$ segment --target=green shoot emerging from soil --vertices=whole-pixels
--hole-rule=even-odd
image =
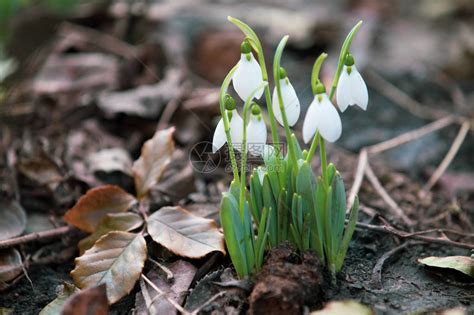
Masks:
[[[273,63],[273,72],[275,87],[272,95],[269,88],[267,70],[261,43],[254,31],[242,21],[229,17],[229,21],[236,25],[247,36],[241,47],[241,59],[225,78],[221,88],[220,101],[221,119],[214,134],[213,145],[214,153],[227,142],[234,177],[228,192],[224,193],[221,202],[221,221],[229,254],[237,272],[240,277],[248,276],[261,269],[265,250],[287,241],[302,251],[313,250],[326,265],[334,276],[341,268],[356,224],[358,209],[358,199],[351,207],[347,226],[345,226],[346,208],[346,195],[343,181],[334,164],[328,163],[326,153],[326,142],[335,142],[340,136],[343,129],[338,111],[331,102],[336,92],[339,109],[343,112],[349,105],[357,105],[365,110],[368,102],[367,88],[354,63],[354,58],[350,53],[350,46],[362,22],[356,24],[343,43],[336,72],[328,96],[318,74],[328,54],[322,53],[314,64],[311,81],[314,98],[307,111],[303,126],[303,138],[305,143],[311,142],[309,150],[302,150],[297,138],[290,128],[297,122],[300,112],[300,102],[285,70],[280,64],[282,54],[289,36],[283,37],[276,50]],[[266,144],[267,130],[260,108],[253,100],[260,99],[263,94],[268,112],[273,144]],[[264,165],[252,171],[249,180],[247,176],[247,153],[263,157]],[[235,100],[227,92],[231,81],[235,91],[244,103],[241,117],[238,112]],[[314,174],[310,164],[319,146],[321,168],[319,177]],[[278,142],[277,121],[285,129],[285,142]],[[241,159],[239,168],[235,150],[241,152]]]

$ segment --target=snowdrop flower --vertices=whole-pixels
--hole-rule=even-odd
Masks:
[[[262,117],[260,108],[257,104],[253,104],[251,110],[250,118],[248,123],[246,132],[247,136],[247,142],[248,152],[253,155],[258,156],[262,156],[267,137],[267,129],[264,121]]]
[[[226,114],[228,115],[229,123],[229,128],[231,136],[232,144],[234,149],[241,150],[241,145],[243,141],[243,120],[238,113],[236,109],[235,102],[232,97],[228,97],[226,101]],[[227,141],[226,135],[225,131],[223,118],[221,118],[216,128],[214,133],[212,146],[213,148],[213,153],[220,149]]]
[[[355,65],[353,56],[349,53],[347,54],[340,78],[338,84],[336,98],[337,96],[337,103],[341,111],[344,112],[348,106],[357,105],[364,110],[366,110],[368,102],[368,92],[367,87],[363,79],[357,69]]]
[[[327,142],[335,142],[341,136],[342,128],[341,120],[337,111],[326,94],[324,86],[320,83],[319,83],[316,89],[316,94],[307,111],[303,126],[303,140],[307,144],[318,130],[320,134]]]
[[[255,89],[257,89],[263,82],[261,70],[259,63],[255,59],[252,53],[251,45],[247,39],[241,44],[241,57],[236,70],[234,74],[232,79],[234,88],[239,97],[245,102]],[[264,89],[262,88],[255,93],[255,98],[260,99],[263,93]]]
[[[299,117],[300,113],[300,103],[295,91],[287,76],[284,68],[280,68],[280,79],[281,94],[288,123],[290,127],[294,125],[297,121]],[[273,112],[276,119],[283,127],[283,122],[278,95],[276,87],[275,86],[273,93]]]

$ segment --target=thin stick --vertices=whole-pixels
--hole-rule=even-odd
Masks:
[[[444,233],[452,234],[463,237],[468,238],[474,238],[474,233],[465,233],[450,229],[439,228],[435,228],[433,229],[425,230],[423,231],[413,232],[406,234],[409,236],[420,235],[432,233],[441,233],[446,234]]]
[[[444,173],[451,163],[461,146],[465,139],[467,134],[470,129],[470,124],[468,121],[464,121],[461,126],[460,129],[451,146],[443,160],[429,179],[425,185],[422,190],[428,192],[434,186]]]
[[[0,249],[6,248],[26,243],[42,239],[52,238],[59,237],[70,232],[75,230],[75,228],[71,226],[63,226],[58,228],[50,230],[32,233],[21,236],[0,241]]]
[[[224,291],[221,291],[213,296],[207,301],[202,305],[198,307],[190,314],[195,315],[196,315],[204,308],[214,301],[218,298],[225,295],[228,292]]]
[[[432,243],[452,246],[474,250],[474,244],[470,243],[466,243],[454,241],[444,238],[440,238],[430,237],[413,233],[408,233],[404,231],[399,230],[393,227],[386,225],[381,226],[368,224],[360,222],[357,222],[356,225],[358,228],[362,228],[378,232],[386,233],[391,234],[403,239],[414,239],[422,241],[428,243]]]
[[[367,149],[369,154],[376,154],[396,147],[420,138],[426,135],[435,131],[443,128],[452,124],[456,121],[455,117],[450,115],[435,121],[417,129],[407,132],[388,140],[379,143],[368,147]]]
[[[365,173],[368,179],[371,183],[374,188],[380,196],[387,204],[392,211],[391,212],[394,216],[402,220],[407,226],[412,226],[416,223],[406,216],[404,212],[398,205],[391,197],[380,182],[376,176],[371,168],[368,161],[365,169]]]
[[[425,119],[434,120],[448,115],[450,113],[429,107],[420,103],[388,81],[373,71],[368,71],[370,72],[366,72],[366,78],[371,87],[386,97],[391,100],[396,104],[408,111],[415,116]]]
[[[382,255],[373,268],[371,282],[377,289],[383,289],[382,276],[383,265],[384,265],[386,261],[393,257],[396,254],[407,247],[407,246],[412,245],[418,244],[421,242],[405,242],[400,245],[390,250]]]
[[[158,287],[150,280],[143,274],[140,276],[156,291],[161,295],[181,313],[187,315],[191,315],[191,313],[190,313],[184,309],[181,305],[168,296],[165,292]]]
[[[345,213],[349,213],[354,203],[356,195],[357,195],[360,189],[363,178],[364,178],[365,170],[368,160],[367,154],[367,150],[366,149],[362,149],[359,154],[358,164],[357,167],[352,187],[351,188],[348,199],[348,208]]]

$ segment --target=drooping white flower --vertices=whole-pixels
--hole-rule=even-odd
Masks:
[[[367,87],[362,77],[358,71],[354,63],[354,60],[351,54],[348,54],[345,61],[338,83],[336,98],[337,96],[337,103],[341,111],[343,112],[348,108],[346,107],[356,105],[365,110],[366,110],[368,103],[368,92]]]
[[[257,89],[263,82],[261,69],[259,64],[254,57],[251,51],[251,46],[246,39],[241,46],[241,57],[236,70],[233,75],[232,81],[234,89],[241,99],[245,102],[255,89]],[[256,99],[260,99],[263,93],[264,89],[260,88],[254,96]]]
[[[284,105],[284,108],[289,126],[294,126],[299,118],[300,112],[300,103],[295,91],[287,76],[283,68],[281,68],[280,73],[280,83],[282,100]],[[283,120],[277,90],[275,86],[273,93],[272,106],[274,115],[277,121],[283,126]]]
[[[230,111],[226,111],[228,115],[229,119],[229,127],[233,148],[240,151],[243,140],[243,121],[236,109]],[[215,130],[213,138],[213,153],[220,149],[227,141],[225,131],[223,118],[221,118],[218,123]]]
[[[303,139],[305,143],[309,142],[318,130],[320,134],[327,142],[335,142],[341,136],[342,130],[342,125],[340,117],[336,109],[330,101],[326,93],[320,93],[315,95],[313,100],[308,109],[303,125]]]
[[[252,108],[249,121],[246,132],[247,138],[247,144],[248,152],[253,155],[258,156],[262,156],[266,144],[267,134],[267,129],[264,121],[261,114],[259,107],[255,103]]]

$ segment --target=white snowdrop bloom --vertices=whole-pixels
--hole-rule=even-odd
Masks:
[[[364,110],[366,110],[368,103],[368,92],[367,87],[362,77],[355,66],[354,61],[352,55],[348,54],[339,79],[338,84],[336,98],[337,96],[337,103],[341,111],[344,112],[347,108],[349,106],[357,105]]]
[[[330,101],[326,93],[320,93],[315,96],[307,111],[303,126],[303,139],[305,143],[309,142],[318,130],[320,134],[326,141],[333,143],[340,138],[342,131],[342,125],[340,117],[337,111]]]
[[[254,57],[251,51],[251,47],[248,41],[244,41],[241,47],[241,57],[236,70],[233,75],[232,81],[234,89],[241,99],[245,102],[252,93],[256,89],[264,82],[262,78],[261,68],[259,64]],[[256,99],[260,99],[264,91],[264,88],[260,88],[254,96]]]
[[[280,80],[281,94],[288,123],[290,127],[295,125],[299,117],[300,113],[300,103],[295,91],[287,76],[283,68],[281,68],[280,73]],[[280,125],[284,126],[283,121],[278,95],[276,87],[275,87],[273,92],[272,105],[274,115],[276,119]]]
[[[263,119],[258,105],[253,105],[252,110],[246,132],[247,138],[247,147],[249,153],[255,156],[262,156],[266,144],[267,134],[267,128]]]
[[[225,111],[228,113],[230,112],[229,119],[229,126],[233,148],[240,151],[243,139],[243,121],[236,109],[229,111]],[[215,130],[213,138],[213,153],[220,149],[227,141],[225,131],[223,118],[221,118]]]

